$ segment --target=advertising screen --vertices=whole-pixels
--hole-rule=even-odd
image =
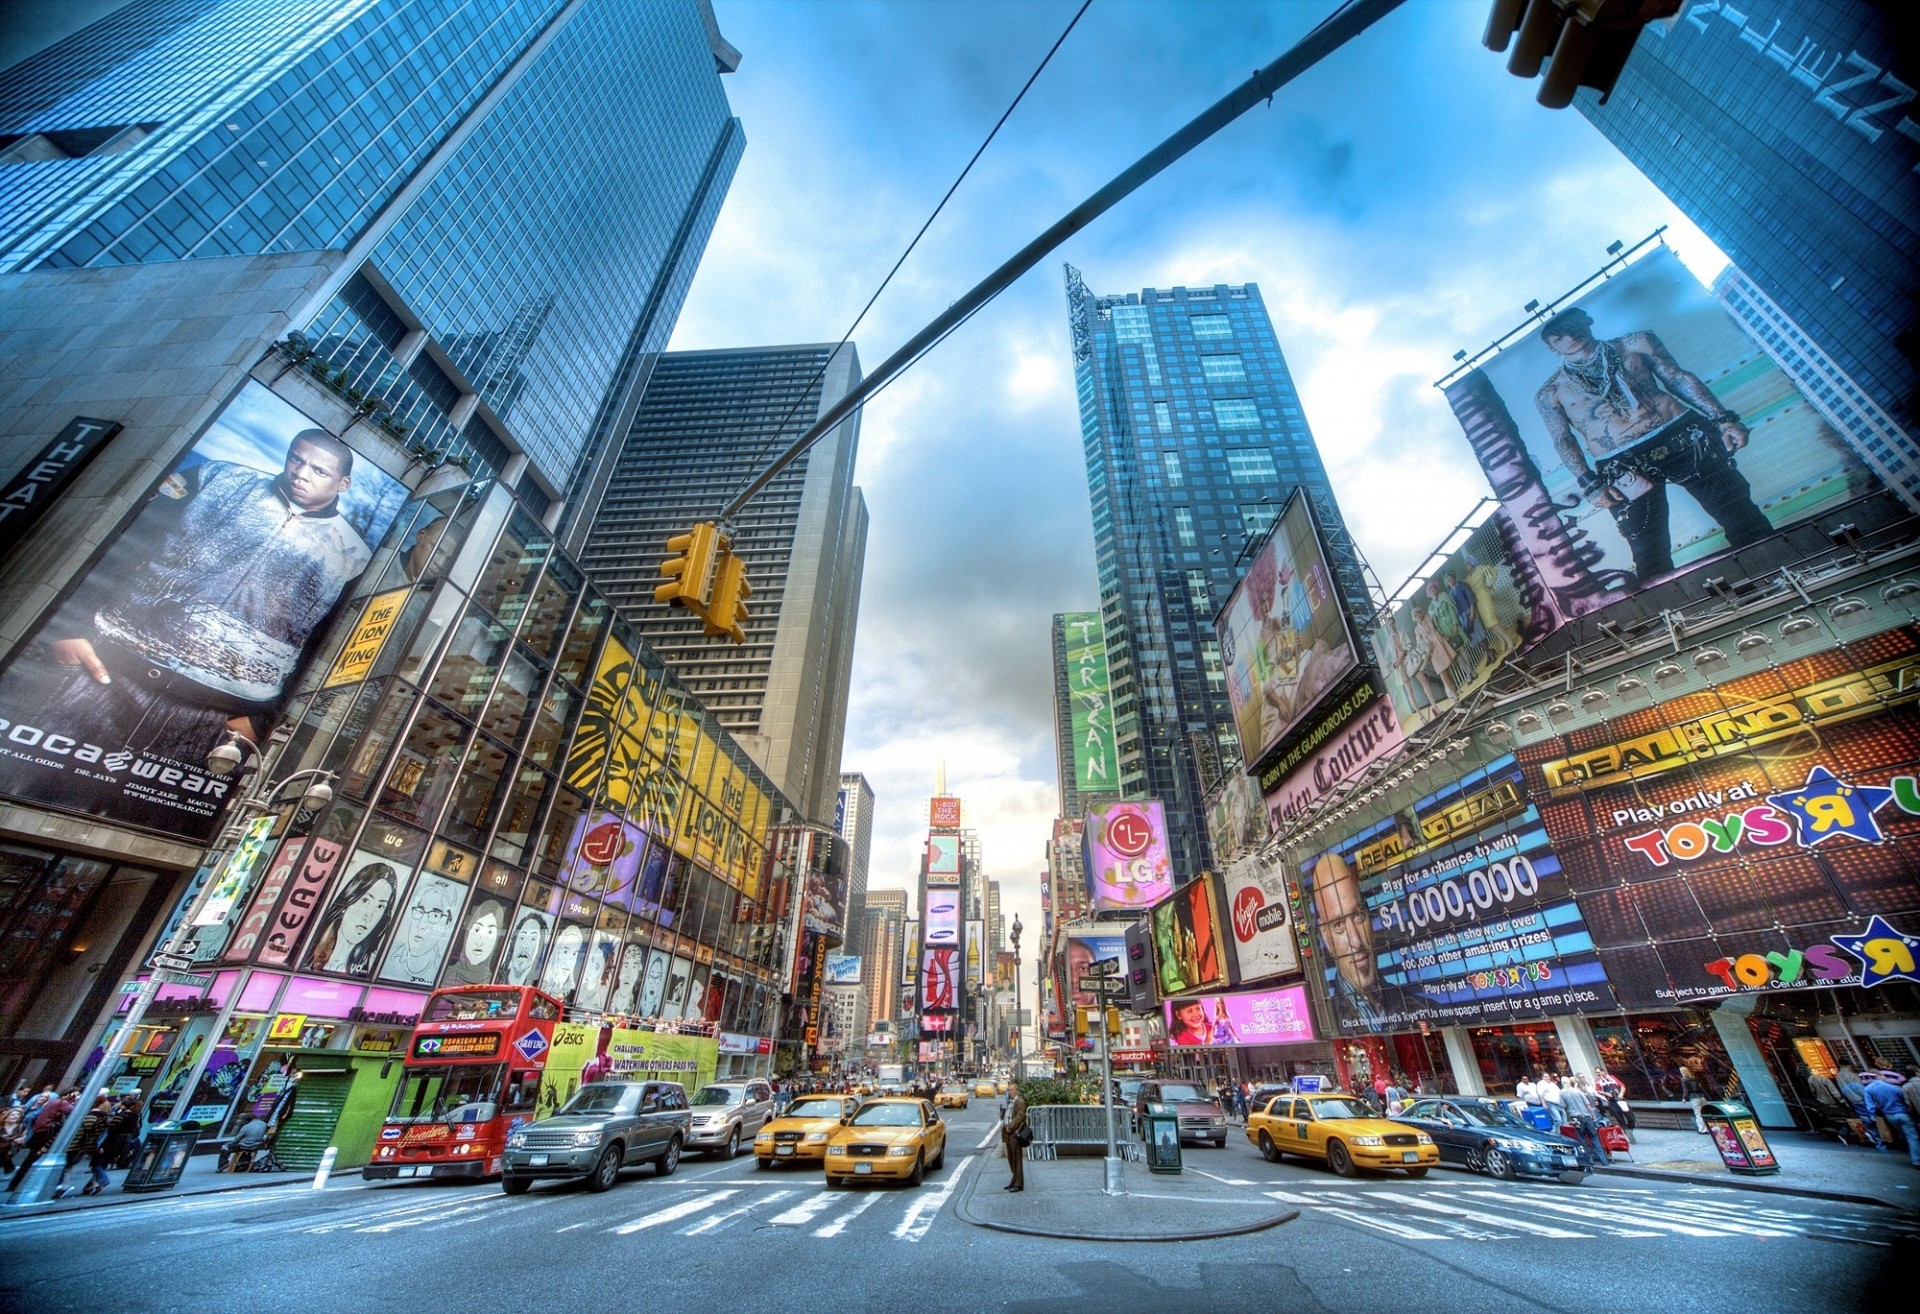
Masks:
[[[1266,810],[1274,826],[1286,826],[1346,781],[1356,779],[1366,767],[1398,750],[1406,740],[1392,702],[1386,697],[1370,697],[1371,691],[1364,685],[1354,693],[1365,700],[1355,714],[1294,767],[1279,776],[1265,794]]]
[[[970,919],[966,922],[965,959],[965,976],[969,983],[978,984],[984,982],[985,920]]]
[[[959,798],[950,796],[936,796],[929,801],[929,826],[935,829],[956,830],[961,826],[961,802]]]
[[[1236,984],[1262,980],[1298,969],[1298,955],[1288,902],[1285,873],[1279,866],[1251,855],[1229,863],[1222,872],[1223,920],[1230,949],[1232,980]]]
[[[826,982],[830,985],[857,985],[861,983],[862,967],[862,959],[857,956],[831,953],[826,956],[825,962]]]
[[[1405,602],[1368,635],[1374,659],[1403,731],[1416,731],[1482,687],[1510,656],[1544,636],[1556,622],[1550,605],[1513,566],[1508,544],[1519,542],[1519,533],[1504,513],[1497,513],[1470,533],[1466,542],[1443,561]]]
[[[1067,937],[1064,966],[1067,990],[1073,1005],[1084,1007],[1096,1006],[1099,1002],[1091,992],[1080,990],[1078,983],[1093,963],[1104,960],[1112,960],[1122,964],[1126,963],[1124,934],[1117,932],[1109,934],[1071,934]]]
[[[1326,993],[1341,1034],[1401,1031],[1417,1025],[1481,1024],[1513,1018],[1610,1009],[1615,1001],[1554,849],[1513,757],[1505,757],[1347,838],[1307,862],[1300,871],[1304,914],[1316,939]]]
[[[1295,986],[1284,989],[1171,1000],[1165,1004],[1168,1041],[1175,1048],[1202,1048],[1300,1043],[1315,1040],[1311,1011],[1305,987]]]
[[[1225,985],[1229,978],[1212,879],[1204,875],[1178,889],[1151,910],[1150,916],[1160,993],[1165,997]]]
[[[902,956],[902,985],[911,987],[917,984],[921,950],[920,925],[919,920],[909,920],[905,923],[904,948]]]
[[[1624,1007],[1657,1009],[1715,996],[1863,984],[1894,978],[1874,969],[1873,945],[1883,945],[1887,967],[1900,967],[1900,936],[1920,936],[1920,726],[1920,631],[1909,625],[1727,680],[1717,688],[1634,709],[1521,748],[1518,756],[1613,990]]]
[[[1254,771],[1361,665],[1306,497],[1297,492],[1280,516],[1265,544],[1258,550],[1215,624],[1231,704],[1246,766]]]
[[[1749,544],[1871,489],[1876,483],[1842,438],[1664,246],[1609,277],[1445,389],[1450,404],[1518,534],[1516,548],[1533,557],[1561,615],[1582,614],[1724,551]]]
[[[927,846],[927,873],[929,882],[944,885],[957,885],[960,879],[962,859],[961,837],[954,833],[934,833],[929,836]]]
[[[387,534],[406,496],[405,487],[263,386],[250,380],[156,487],[131,521],[0,674],[0,793],[192,840],[207,841],[232,781],[208,773],[206,759],[234,727],[262,743],[310,643]]]
[[[1164,807],[1157,799],[1114,804],[1090,811],[1082,838],[1088,893],[1095,911],[1145,909],[1172,892],[1171,858],[1167,843]]]
[[[960,942],[960,899],[957,891],[941,889],[929,889],[926,894],[922,933],[926,947],[957,947]]]
[[[1098,613],[1069,613],[1062,616],[1065,639],[1065,668],[1062,674],[1068,685],[1076,789],[1083,793],[1113,792],[1119,788],[1119,762],[1110,698],[1110,676],[1101,618]]]
[[[950,1012],[957,1009],[959,994],[959,952],[957,948],[930,948],[923,949],[922,958],[921,999],[923,1012]]]
[[[1208,833],[1215,860],[1223,863],[1260,846],[1270,834],[1269,816],[1250,776],[1238,769],[1228,769],[1221,781],[1208,795],[1206,800]]]

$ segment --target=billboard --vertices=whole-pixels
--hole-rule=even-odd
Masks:
[[[1621,1006],[1652,1009],[1734,994],[1863,984],[1874,964],[1863,948],[1895,931],[1920,936],[1920,719],[1920,628],[1905,626],[1735,677],[1711,689],[1632,709],[1520,748],[1519,762],[1541,803],[1543,822]]]
[[[859,956],[829,953],[825,959],[826,984],[831,985],[857,985],[861,983],[862,975],[862,960]]]
[[[1229,696],[1246,766],[1256,771],[1314,711],[1322,701],[1360,669],[1360,662],[1306,496],[1296,491],[1215,622]]]
[[[1094,911],[1146,909],[1171,893],[1173,884],[1164,808],[1158,799],[1118,803],[1090,810],[1082,838],[1088,893]]]
[[[1875,482],[1839,434],[1663,246],[1611,276],[1445,388],[1446,396],[1517,532],[1517,548],[1532,557],[1560,615],[1583,614],[1724,551],[1752,543],[1869,490]]]
[[[959,1003],[959,950],[954,947],[939,948],[929,947],[922,950],[921,984],[921,998],[922,1012],[951,1012],[957,1010]]]
[[[968,982],[976,985],[984,982],[984,956],[986,949],[985,921],[980,919],[970,919],[966,922],[965,951],[965,977]]]
[[[1616,1003],[1565,875],[1515,759],[1508,755],[1355,832],[1304,863],[1299,873],[1307,928],[1317,940],[1321,977],[1335,1023],[1343,1036],[1398,1031],[1421,1025],[1479,1025],[1516,1018],[1612,1009]]]
[[[909,920],[905,923],[904,946],[902,957],[902,985],[908,987],[917,986],[921,943],[920,936],[920,922],[916,920]]]
[[[1150,921],[1161,996],[1172,996],[1225,985],[1229,979],[1212,877],[1203,875],[1180,888],[1151,909]]]
[[[1302,985],[1282,989],[1172,1000],[1165,1002],[1168,1043],[1175,1048],[1204,1048],[1302,1043],[1315,1040],[1307,992]]]
[[[1410,596],[1366,637],[1402,730],[1414,732],[1474,693],[1514,654],[1544,636],[1557,622],[1550,604],[1533,584],[1533,575],[1516,571],[1508,545],[1520,542],[1520,533],[1504,513],[1497,513],[1469,534],[1465,543],[1447,557]]]
[[[1068,613],[1061,616],[1065,645],[1063,677],[1068,687],[1076,791],[1084,793],[1116,792],[1119,788],[1119,762],[1110,695],[1110,675],[1101,617],[1098,613]]]
[[[947,796],[934,796],[929,803],[929,826],[935,829],[956,830],[961,826],[961,802],[957,797]]]
[[[961,836],[956,833],[937,833],[929,834],[927,845],[927,875],[929,883],[944,885],[957,885],[960,880],[962,860]]]
[[[1111,933],[1071,933],[1067,936],[1064,965],[1067,989],[1072,1006],[1095,1007],[1100,1002],[1092,993],[1079,989],[1078,982],[1091,964],[1103,960],[1112,960],[1122,964],[1126,962],[1124,934],[1117,931]]]
[[[960,943],[961,922],[959,893],[955,890],[941,889],[930,889],[926,892],[922,932],[924,944],[927,948],[956,948]]]
[[[310,644],[389,531],[407,495],[405,487],[262,385],[249,381],[159,483],[124,528],[0,673],[0,793],[198,842],[209,840],[232,780],[209,774],[205,760],[232,729],[262,743]]]
[[[1228,863],[1221,875],[1223,906],[1221,914],[1231,955],[1232,981],[1237,984],[1261,980],[1298,970],[1298,955],[1283,869],[1254,855]]]
[[[1392,703],[1387,697],[1370,697],[1371,691],[1364,685],[1355,693],[1365,700],[1356,714],[1321,742],[1318,748],[1279,778],[1265,796],[1265,807],[1274,827],[1287,826],[1345,782],[1357,779],[1367,766],[1396,752],[1406,740]]]
[[[1250,776],[1238,769],[1229,769],[1223,778],[1208,795],[1206,800],[1208,834],[1215,860],[1223,863],[1259,847],[1270,835],[1269,817]]]

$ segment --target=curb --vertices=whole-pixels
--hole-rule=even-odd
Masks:
[[[16,1205],[0,1204],[0,1227],[10,1221],[89,1212],[111,1207],[168,1200],[189,1200],[202,1196],[297,1185],[311,1180],[310,1176],[303,1174],[298,1177],[264,1181],[242,1181],[180,1194],[164,1191],[129,1193],[122,1190],[109,1197],[94,1197],[98,1203],[68,1206],[64,1200],[43,1202],[32,1205]],[[360,1169],[352,1168],[334,1172],[331,1179],[360,1178]]]
[[[971,1214],[970,1205],[982,1175],[976,1170],[955,1205],[955,1213],[964,1223],[986,1230],[1043,1238],[1103,1242],[1171,1242],[1223,1238],[1267,1230],[1298,1218],[1301,1214],[1298,1209],[1285,1210],[1272,1217],[1232,1227],[1171,1233],[1135,1234],[1100,1233],[1029,1227],[983,1220]]]
[[[1728,1174],[1686,1173],[1651,1168],[1603,1166],[1593,1170],[1593,1176],[1615,1176],[1657,1181],[1678,1182],[1772,1194],[1788,1195],[1839,1202],[1870,1205],[1898,1210],[1909,1207],[1875,1196],[1829,1189],[1768,1182]]]

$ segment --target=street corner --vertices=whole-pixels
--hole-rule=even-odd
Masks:
[[[1107,1195],[1105,1161],[1097,1158],[1070,1158],[1026,1163],[1024,1190],[1008,1191],[996,1172],[976,1171],[956,1202],[955,1215],[963,1222],[985,1230],[1045,1238],[1097,1242],[1158,1242],[1214,1239],[1259,1232],[1293,1221],[1300,1211],[1204,1178],[1155,1176],[1138,1164],[1125,1164],[1120,1172],[1124,1194]]]

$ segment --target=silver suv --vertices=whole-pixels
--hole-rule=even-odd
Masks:
[[[651,1160],[657,1175],[670,1175],[677,1167],[689,1134],[691,1116],[684,1088],[675,1082],[607,1081],[584,1084],[553,1117],[510,1131],[504,1153],[502,1187],[509,1196],[524,1193],[536,1179],[585,1179],[591,1191],[605,1191],[615,1183],[622,1168]]]
[[[692,1122],[688,1147],[727,1159],[733,1159],[744,1146],[751,1146],[761,1127],[774,1116],[773,1093],[770,1084],[762,1080],[712,1083],[701,1088],[691,1102]]]

